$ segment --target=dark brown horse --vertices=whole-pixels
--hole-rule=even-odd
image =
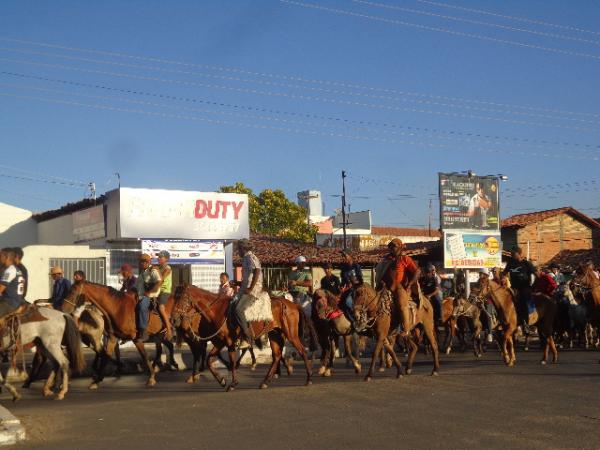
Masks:
[[[588,321],[592,327],[600,329],[600,281],[591,269],[592,268],[580,268],[576,276],[573,281],[573,292],[575,296],[581,298],[588,309]]]
[[[505,363],[509,366],[514,366],[516,359],[514,337],[517,327],[517,316],[514,304],[515,296],[512,290],[490,279],[487,283],[482,284],[480,295],[491,299],[498,314],[498,326],[501,330],[501,339],[499,339],[501,350]]]
[[[103,315],[107,321],[106,331],[107,338],[103,354],[99,365],[89,389],[98,389],[98,385],[104,379],[104,370],[108,362],[112,357],[118,339],[125,340],[132,340],[142,358],[143,363],[150,376],[146,386],[153,387],[156,383],[154,369],[149,361],[142,341],[137,339],[136,314],[137,297],[133,294],[123,294],[110,287],[85,281],[81,281],[74,284],[62,307],[63,312],[70,313],[86,302],[92,303]],[[151,340],[165,341],[164,325],[158,313],[151,313],[147,329]],[[174,300],[171,296],[166,305],[167,314],[173,309]]]
[[[220,352],[223,347],[227,347],[232,378],[228,391],[234,390],[238,386],[235,343],[240,336],[240,328],[237,324],[231,323],[229,311],[230,299],[220,296],[202,289],[187,284],[177,297],[177,301],[173,315],[176,324],[185,322],[185,316],[189,317],[193,310],[198,311],[202,317],[199,332],[207,333],[200,336],[201,339],[210,339],[213,345],[208,357],[208,369],[222,387],[227,385],[225,378],[219,374],[213,365],[213,360]],[[309,325],[305,316],[299,306],[283,298],[271,298],[271,305],[273,316],[273,321],[269,323],[250,323],[253,333],[257,337],[268,334],[273,357],[271,366],[260,386],[262,389],[267,388],[277,369],[282,358],[282,353],[286,338],[290,341],[304,362],[307,376],[306,385],[311,385],[312,370],[301,339],[304,333],[305,326]],[[313,339],[311,334],[311,347],[314,347]]]
[[[390,342],[394,342],[400,322],[400,315],[392,299],[391,292],[385,289],[376,292],[370,285],[364,284],[354,290],[354,311],[357,322],[357,329],[362,330],[371,329],[376,339],[376,343],[369,370],[364,381],[369,381],[373,378],[375,363],[384,347],[397,367],[397,379],[402,375],[401,363]],[[426,297],[422,296],[421,300],[422,304],[415,312],[412,319],[407,341],[409,346],[406,374],[410,374],[418,348],[419,335],[413,337],[412,333],[419,333],[423,331],[430,343],[432,352],[434,365],[432,375],[439,375],[439,352],[434,327],[433,308]]]

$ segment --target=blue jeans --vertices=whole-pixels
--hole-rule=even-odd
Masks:
[[[346,315],[348,319],[354,327],[356,321],[354,316],[353,305],[354,307],[353,296],[353,289],[346,292],[344,298],[343,296],[342,307],[343,311]]]
[[[148,326],[149,314],[150,298],[145,296],[141,296],[136,306],[136,325],[138,330],[146,330]]]

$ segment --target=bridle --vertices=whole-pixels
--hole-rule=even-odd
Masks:
[[[75,298],[75,302],[70,301],[68,298],[66,298],[62,301],[71,305],[76,309],[79,305],[79,300],[83,292],[84,285],[81,282],[79,292],[76,296]]]
[[[201,317],[203,317],[210,322],[212,322],[212,318],[210,316],[205,310],[201,303],[193,300],[186,289],[182,308],[177,308],[176,312],[180,315],[182,322],[184,317],[189,316],[189,312],[192,310],[196,310]],[[202,337],[194,331],[190,321],[190,326],[185,328],[185,331],[191,334],[194,341],[206,341],[211,339],[218,335],[228,319],[227,314],[225,314],[224,320],[214,333],[209,336]],[[218,297],[208,305],[208,309],[217,302],[223,299]]]

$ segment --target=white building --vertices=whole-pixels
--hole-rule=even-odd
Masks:
[[[23,247],[25,255],[23,261],[29,272],[28,301],[50,297],[51,283],[48,275],[50,267],[57,265],[62,266],[66,277],[71,278],[74,270],[84,270],[88,280],[119,287],[118,273],[122,264],[128,263],[137,269],[137,262],[142,251],[154,254],[163,249],[170,250],[174,286],[186,282],[215,291],[218,287],[219,274],[228,268],[232,272],[232,240],[249,237],[248,200],[247,195],[167,190],[119,188],[95,200],[87,200],[67,205],[59,209],[38,214],[0,202],[0,247]]]

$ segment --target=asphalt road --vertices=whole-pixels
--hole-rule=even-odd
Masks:
[[[239,390],[227,394],[207,374],[193,387],[183,383],[189,372],[160,373],[158,386],[150,390],[144,387],[145,377],[136,375],[107,379],[99,391],[87,391],[88,379],[75,379],[66,400],[59,402],[42,398],[40,383],[29,391],[21,390],[25,397],[14,406],[3,392],[1,402],[23,421],[29,438],[19,449],[179,449],[212,448],[272,449],[339,448],[520,448],[535,449],[564,448],[600,448],[600,351],[563,351],[558,365],[540,366],[540,351],[519,352],[517,366],[510,369],[501,363],[498,353],[493,351],[476,361],[470,353],[443,356],[440,377],[429,377],[431,366],[426,356],[419,354],[413,375],[396,381],[391,370],[378,374],[372,382],[366,384],[339,360],[332,378],[315,377],[313,386],[304,387],[300,363],[296,362],[294,375],[275,380],[267,390],[256,389],[268,366],[261,364],[255,373],[243,367]]]

